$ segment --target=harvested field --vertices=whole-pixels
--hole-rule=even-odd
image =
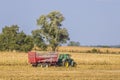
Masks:
[[[19,53],[5,52],[1,52],[0,59],[0,80],[120,80],[120,55],[118,54],[102,54],[84,53],[69,53],[74,59],[77,63],[77,67],[71,67],[67,68],[63,67],[57,67],[53,66],[48,68],[42,68],[38,66],[37,68],[33,67],[28,63],[27,58],[27,53]]]

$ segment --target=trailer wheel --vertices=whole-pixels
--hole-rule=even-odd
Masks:
[[[48,68],[49,66],[49,64],[47,63],[45,63],[45,67]]]
[[[42,68],[45,67],[49,67],[49,64],[47,63],[40,63],[40,67]]]
[[[34,67],[38,67],[36,66],[39,64],[35,63],[31,65]]]
[[[40,67],[43,68],[43,64],[41,63],[40,62]]]

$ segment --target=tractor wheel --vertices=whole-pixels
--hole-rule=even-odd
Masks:
[[[71,61],[71,62],[70,66],[73,67],[74,67],[74,61]]]
[[[76,62],[74,62],[73,67],[76,67],[77,66]]]
[[[64,64],[65,67],[69,67],[69,62],[67,60]]]

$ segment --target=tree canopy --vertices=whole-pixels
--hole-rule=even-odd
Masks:
[[[61,25],[62,27],[62,23],[64,20],[65,19],[61,13],[57,11],[53,11],[46,15],[41,15],[37,20],[37,24],[40,28],[36,30],[32,31],[32,33],[34,37],[35,41],[34,39],[34,43],[40,47],[46,48],[46,46],[50,46],[54,52],[56,49],[58,45],[59,47],[59,45],[67,42],[68,39],[69,41],[69,36],[68,32],[66,28],[62,28]]]
[[[10,26],[6,26],[2,29],[2,33],[0,35],[0,50],[3,51],[14,51],[12,50],[21,51],[26,51],[24,52],[30,51],[33,47],[33,38],[30,36],[25,34],[23,31],[19,32],[19,27],[16,25],[11,25],[13,26],[8,27]]]

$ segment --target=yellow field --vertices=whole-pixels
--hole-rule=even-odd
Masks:
[[[120,80],[120,54],[102,54],[84,53],[69,53],[72,57],[77,63],[77,67],[71,67],[67,68],[63,67],[54,67],[54,66],[47,68],[42,68],[38,66],[37,68],[32,67],[28,62],[27,55],[27,53],[24,53],[0,52],[0,80]]]

